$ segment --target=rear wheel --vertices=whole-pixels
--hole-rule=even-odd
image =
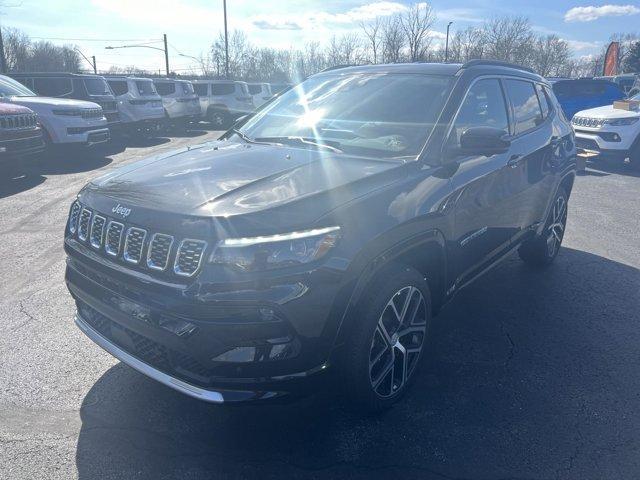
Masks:
[[[542,235],[536,237],[523,243],[518,252],[521,258],[525,263],[536,266],[545,266],[551,264],[558,254],[563,238],[566,226],[567,216],[567,207],[568,197],[564,188],[560,187],[557,192],[547,218]]]
[[[412,268],[395,266],[378,276],[368,288],[369,292],[362,301],[358,313],[358,319],[347,347],[344,372],[346,379],[345,385],[352,400],[360,407],[370,412],[380,411],[393,405],[404,394],[413,378],[423,351],[427,337],[431,310],[431,300],[428,286],[422,275]]]

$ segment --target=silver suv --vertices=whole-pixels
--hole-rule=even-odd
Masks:
[[[200,100],[200,105],[203,117],[213,124],[215,127],[224,128],[228,127],[235,119],[243,115],[253,112],[255,108],[253,98],[249,92],[249,88],[246,82],[221,80],[194,80],[193,83],[195,91]]]

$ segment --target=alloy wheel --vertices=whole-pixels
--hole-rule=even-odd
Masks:
[[[371,344],[369,360],[369,375],[371,386],[376,394],[383,398],[390,397],[399,392],[408,381],[418,362],[425,338],[427,323],[427,313],[425,300],[420,290],[412,286],[406,286],[396,292],[386,304],[378,320]]]
[[[567,205],[565,197],[563,195],[559,195],[556,199],[550,213],[550,223],[547,229],[547,252],[550,257],[554,256],[560,247],[563,237],[566,225],[567,215]]]

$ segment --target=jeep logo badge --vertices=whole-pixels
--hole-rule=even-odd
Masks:
[[[120,215],[124,218],[128,217],[131,213],[131,209],[120,205],[121,204],[118,204],[112,208],[112,213]]]

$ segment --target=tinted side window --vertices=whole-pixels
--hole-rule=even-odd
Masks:
[[[193,85],[195,92],[198,96],[204,97],[208,95],[208,85],[206,84],[198,83],[194,83]]]
[[[534,87],[533,83],[526,81],[507,79],[505,83],[508,95],[511,101],[513,107],[515,120],[515,135],[519,134],[534,128],[541,123],[543,118],[542,113]]]
[[[122,80],[108,80],[108,83],[112,90],[114,94],[114,95],[118,96],[126,94],[128,90],[127,82]]]
[[[175,83],[171,82],[157,82],[159,83],[155,83],[156,89],[158,93],[162,96],[170,95],[175,93],[176,90]]]
[[[542,112],[543,118],[547,118],[551,109],[549,101],[545,92],[541,84],[536,84],[536,89]]]
[[[452,134],[456,136],[450,140],[455,144],[458,144],[461,134],[470,127],[486,126],[503,130],[509,132],[509,125],[505,99],[498,79],[482,79],[473,84],[467,93],[456,118]]]
[[[261,86],[259,85],[250,84],[248,85],[249,93],[253,95],[258,94],[261,92]]]
[[[36,77],[33,79],[34,85],[34,89],[40,96],[60,97],[69,94],[73,91],[71,79],[58,77]]]
[[[212,87],[212,95],[230,95],[234,93],[235,91],[235,85],[231,83],[223,83],[221,84],[213,84]]]

